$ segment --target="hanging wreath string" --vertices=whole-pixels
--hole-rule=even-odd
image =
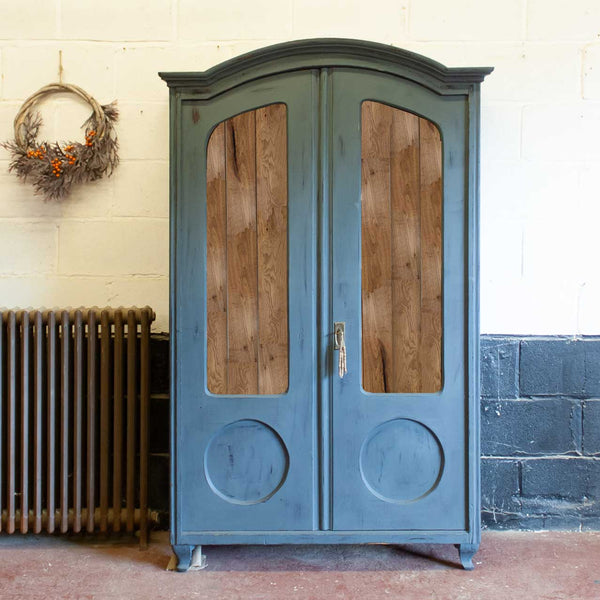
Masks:
[[[114,127],[118,117],[118,111],[115,102],[102,106],[91,96],[81,88],[71,84],[54,83],[43,87],[24,102],[15,118],[14,125],[14,140],[0,144],[12,154],[8,171],[15,172],[18,178],[32,183],[36,192],[51,200],[61,199],[67,196],[74,185],[100,179],[105,175],[110,176],[118,163],[118,143]],[[37,109],[38,104],[49,96],[57,93],[69,93],[77,95],[92,107],[92,113],[83,125],[85,132],[85,142],[37,142],[37,136],[43,121]]]

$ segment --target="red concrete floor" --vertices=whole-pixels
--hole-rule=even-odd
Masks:
[[[352,546],[204,547],[209,563],[205,570],[182,574],[164,571],[170,557],[167,534],[153,533],[150,549],[141,552],[133,541],[103,542],[82,539],[33,536],[0,536],[0,599],[173,599],[177,598],[217,600],[256,599],[288,599],[364,600],[393,598],[408,600],[600,600],[600,532],[576,533],[485,532],[474,572],[466,572],[457,567],[457,552],[452,546]]]

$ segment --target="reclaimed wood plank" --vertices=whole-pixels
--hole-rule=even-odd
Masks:
[[[442,376],[441,352],[442,344],[442,188],[441,141],[439,130],[431,121],[420,118],[420,177],[421,199],[421,242],[422,246],[421,259],[421,341],[420,352],[422,392],[433,392],[441,390]]]
[[[391,137],[391,156],[390,171],[391,193],[392,259],[392,322],[393,340],[392,385],[390,391],[397,393],[420,392],[420,331],[421,327],[420,232],[420,181],[419,158],[419,117],[399,109],[393,109]]]
[[[228,369],[227,348],[227,215],[225,121],[214,129],[209,139],[207,150],[207,297],[207,383],[209,391],[215,394],[227,394],[227,373]]]
[[[361,221],[362,321],[363,387],[367,392],[382,393],[389,391],[391,380],[392,348],[392,331],[391,308],[392,297],[391,274],[390,163],[390,134],[392,109],[378,102],[364,101],[361,108]]]
[[[256,162],[258,273],[258,307],[259,371],[258,394],[283,394],[288,388],[288,319],[287,216],[287,119],[285,104],[273,104],[256,111]]]
[[[258,390],[258,359],[257,352],[258,322],[256,203],[255,133],[255,111],[250,111],[229,119],[226,124],[226,178],[227,200],[227,280],[228,346],[228,394],[256,394]]]

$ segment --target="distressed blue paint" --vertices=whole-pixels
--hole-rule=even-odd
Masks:
[[[444,452],[436,436],[422,424],[408,419],[400,418],[380,424],[366,437],[360,452],[360,472],[364,483],[371,493],[384,502],[402,504],[418,501],[435,490],[443,473],[444,465]]]
[[[316,509],[313,472],[315,427],[314,420],[316,369],[316,334],[314,330],[315,301],[313,275],[315,256],[313,157],[313,106],[311,90],[314,84],[313,73],[306,71],[281,75],[277,78],[257,81],[231,91],[216,102],[185,100],[181,106],[181,141],[177,149],[180,168],[179,191],[172,216],[177,222],[177,243],[172,249],[176,257],[177,277],[172,280],[176,309],[174,346],[177,352],[177,374],[174,384],[175,417],[177,424],[175,477],[177,509],[175,527],[179,532],[191,529],[215,528],[313,529]],[[289,228],[289,249],[290,379],[288,392],[281,395],[259,395],[253,399],[243,396],[209,394],[206,385],[206,242],[206,147],[211,132],[218,123],[232,116],[274,102],[286,102],[288,115],[289,185],[288,220],[293,226]],[[200,468],[205,450],[216,432],[231,423],[246,419],[257,420],[274,430],[284,443],[289,455],[289,468],[285,482],[269,502],[240,505],[227,502],[216,494]]]
[[[333,399],[334,455],[333,459],[334,513],[334,529],[349,529],[466,528],[466,434],[465,423],[467,398],[466,381],[467,366],[463,352],[456,351],[467,347],[465,314],[467,278],[466,270],[465,225],[467,218],[466,154],[457,150],[466,147],[466,116],[464,98],[456,97],[440,99],[436,94],[415,83],[376,73],[339,69],[334,73],[333,158],[333,312],[335,319],[346,322],[346,342],[348,349],[348,375],[342,380],[334,378]],[[443,308],[443,390],[433,394],[375,394],[364,392],[361,385],[361,282],[360,127],[348,125],[348,119],[357,126],[360,122],[360,104],[365,99],[381,102],[427,117],[440,128],[443,141]],[[447,459],[442,478],[434,491],[418,502],[404,506],[386,506],[363,485],[358,465],[361,446],[371,431],[381,423],[401,417],[421,423],[437,435]],[[450,166],[450,154],[456,155]]]
[[[208,444],[204,456],[204,475],[212,490],[223,499],[234,504],[249,505],[268,501],[276,493],[286,480],[289,467],[289,456],[286,446],[276,432],[266,425],[255,420],[247,419],[229,424],[217,431]],[[202,475],[199,467],[198,476]]]
[[[188,563],[188,546],[218,543],[280,543],[432,542],[460,544],[462,564],[467,568],[479,542],[478,315],[477,159],[479,83],[491,69],[448,69],[423,57],[381,45],[347,40],[316,40],[278,45],[235,59],[201,74],[161,74],[171,88],[171,229],[172,435],[172,542],[184,569]],[[360,377],[360,103],[369,98],[419,114],[439,125],[443,140],[444,388],[437,394],[369,394],[362,391]],[[212,396],[206,389],[205,237],[206,233],[206,144],[213,127],[230,116],[274,102],[285,102],[288,107],[290,372],[289,392],[278,396]],[[384,423],[414,423],[417,431],[409,434],[426,469],[439,475],[425,490],[403,490],[391,461],[408,450],[387,437],[382,447],[377,433]],[[271,479],[246,468],[248,480],[239,485],[227,479],[241,474],[225,465],[230,456],[210,446],[224,432],[233,433],[232,423],[260,424],[245,442],[241,434],[232,455],[246,460],[257,449],[264,431],[272,433],[259,462],[282,472]],[[332,373],[332,321],[345,321],[349,373],[342,381]],[[392,475],[373,483],[377,469]],[[207,477],[197,467],[206,453]]]

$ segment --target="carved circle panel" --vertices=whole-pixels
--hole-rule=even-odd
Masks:
[[[420,500],[433,491],[438,484],[442,474],[444,465],[444,455],[442,447],[437,437],[429,428],[413,420],[400,418],[385,422],[371,431],[362,445],[360,456],[360,469],[362,478],[369,491],[383,501],[402,504]]]
[[[204,463],[205,476],[213,492],[225,500],[234,504],[249,505],[264,502],[273,496],[285,481],[289,467],[289,455],[283,440],[272,428],[256,420],[240,420],[224,426],[212,437],[205,452]]]

